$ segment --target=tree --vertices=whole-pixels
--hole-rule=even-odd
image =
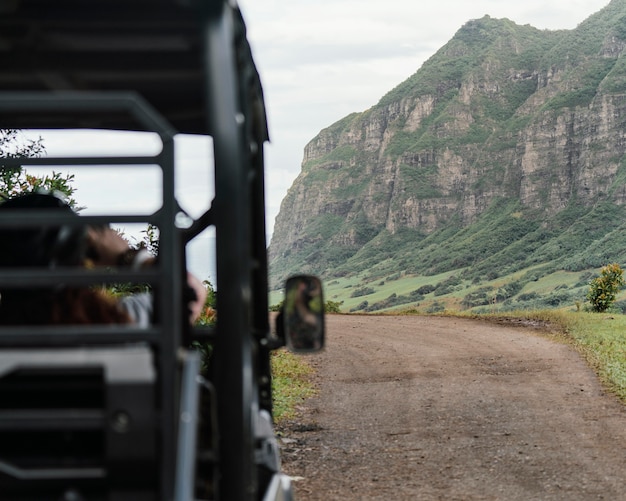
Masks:
[[[605,266],[601,269],[600,276],[595,278],[591,281],[587,297],[592,306],[593,311],[599,312],[603,312],[610,308],[614,302],[617,294],[625,284],[623,276],[623,270],[618,263],[613,263]]]
[[[63,174],[53,171],[51,175],[37,176],[31,175],[21,166],[9,166],[2,162],[3,158],[34,158],[41,157],[46,151],[41,137],[35,140],[22,137],[21,131],[12,129],[0,129],[0,198],[7,199],[20,194],[33,192],[42,189],[49,191],[58,191],[64,194],[68,199],[70,206],[75,207],[76,202],[72,197],[75,190],[71,185],[74,179],[74,174]]]

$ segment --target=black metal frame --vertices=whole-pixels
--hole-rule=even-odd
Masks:
[[[96,271],[51,270],[43,274],[29,270],[0,270],[0,285],[30,286],[62,282],[68,284],[108,283],[121,280],[152,283],[158,292],[159,322],[147,330],[130,327],[0,328],[0,351],[17,347],[36,350],[65,347],[146,343],[151,347],[158,376],[156,421],[160,484],[159,499],[190,499],[189,467],[197,461],[188,444],[195,442],[194,416],[199,404],[198,358],[186,349],[194,339],[214,341],[213,379],[202,383],[212,388],[217,424],[215,450],[207,453],[213,461],[217,500],[259,499],[264,489],[255,460],[257,409],[271,410],[271,388],[265,228],[263,144],[268,137],[261,86],[245,35],[245,26],[238,10],[225,0],[157,0],[59,0],[53,4],[40,0],[19,0],[6,12],[0,11],[0,39],[6,37],[3,74],[0,78],[0,128],[94,128],[154,131],[160,136],[164,148],[158,155],[145,157],[51,158],[28,159],[28,165],[159,165],[162,173],[163,193],[162,207],[152,215],[88,216],[79,218],[45,213],[23,213],[12,219],[0,218],[0,226],[148,222],[160,229],[159,264],[156,270],[112,275]],[[176,216],[180,211],[174,195],[174,135],[179,132],[208,134],[214,138],[215,194],[210,210],[186,229],[176,227]],[[218,324],[214,330],[187,329],[183,300],[185,245],[210,225],[216,230]],[[124,37],[136,32],[162,43],[162,50],[148,49],[150,56],[142,55],[143,45],[137,42],[132,51],[123,52]],[[20,160],[2,159],[4,166],[21,165]],[[107,46],[119,34],[121,42]]]

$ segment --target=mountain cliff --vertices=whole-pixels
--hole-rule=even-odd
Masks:
[[[626,0],[615,0],[573,30],[547,31],[488,16],[468,22],[414,74],[365,112],[351,114],[322,131],[305,146],[302,170],[282,202],[270,246],[270,269],[275,283],[294,272],[312,272],[328,279],[366,270],[381,276],[392,272],[427,275],[456,270],[468,277],[508,273],[545,263],[571,270],[593,268],[626,256],[616,241],[624,240],[626,198]]]

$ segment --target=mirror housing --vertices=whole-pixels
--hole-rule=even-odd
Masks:
[[[277,331],[282,331],[287,346],[290,351],[297,353],[308,353],[320,351],[324,346],[325,336],[324,305],[322,285],[321,280],[315,276],[305,275],[296,275],[288,279],[286,283],[284,300],[282,310],[277,320],[279,324]]]

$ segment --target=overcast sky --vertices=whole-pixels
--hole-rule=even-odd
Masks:
[[[267,192],[267,222],[270,235],[282,200],[300,170],[304,147],[320,131],[350,113],[363,111],[376,104],[383,95],[417,71],[424,61],[450,40],[458,29],[469,20],[484,17],[507,18],[519,24],[528,24],[541,29],[571,29],[608,4],[610,0],[432,0],[428,2],[409,0],[245,0],[239,0],[257,67],[261,76],[267,106],[271,143],[266,146]],[[76,185],[78,202],[96,212],[113,209],[118,206],[126,208],[129,200],[146,211],[153,210],[155,201],[137,194],[153,181],[136,185],[131,182],[125,187],[111,175],[110,181],[94,181],[78,172]],[[180,180],[180,194],[184,208],[197,215],[205,208],[206,202],[199,202],[203,187],[211,181],[203,172],[211,144],[201,138],[181,138],[179,158],[185,167],[186,178]],[[133,151],[138,147],[138,141],[121,136],[95,142],[86,136],[75,136],[70,140],[44,135],[48,155],[65,154],[69,144],[73,148],[97,145],[97,152],[108,149],[113,143]],[[140,142],[142,150],[153,148],[151,141]]]

